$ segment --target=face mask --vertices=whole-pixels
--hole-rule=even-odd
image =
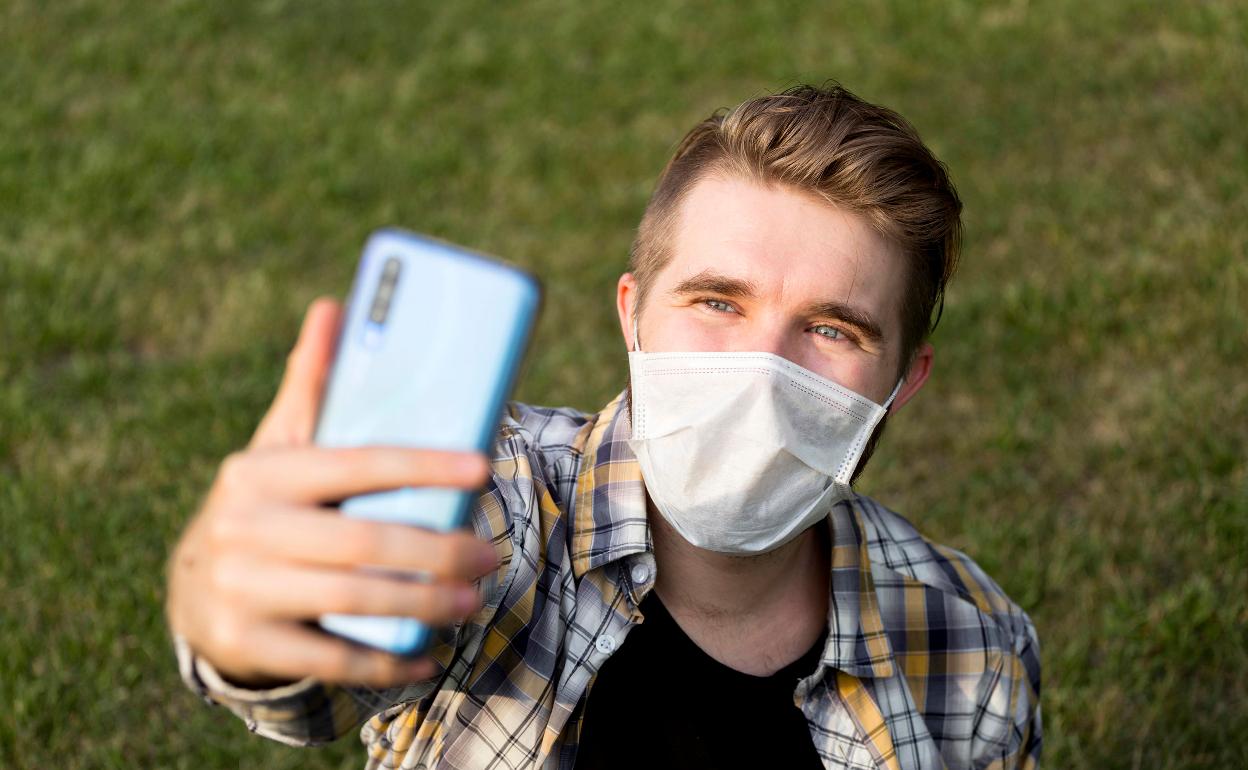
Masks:
[[[639,461],[647,491],[665,520],[694,546],[723,553],[758,554],[777,548],[827,516],[833,504],[852,495],[849,482],[870,436],[901,387],[900,381],[883,406],[774,354],[699,352],[648,353],[638,350],[634,324],[634,351],[629,353],[633,433],[629,444]]]

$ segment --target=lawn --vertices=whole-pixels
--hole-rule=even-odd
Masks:
[[[682,132],[714,109],[797,82],[831,79],[907,115],[950,169],[965,202],[966,250],[936,337],[937,371],[920,399],[898,415],[860,488],[908,515],[928,535],[971,553],[1037,621],[1043,646],[1047,768],[1248,767],[1248,128],[1248,7],[1241,3],[1062,2],[632,3],[363,3],[348,9],[321,2],[100,3],[0,2],[0,767],[351,768],[364,764],[357,741],[302,752],[265,741],[184,690],[177,676],[162,617],[164,559],[224,454],[244,443],[273,393],[304,307],[315,295],[344,293],[365,234],[394,223],[505,256],[541,275],[548,299],[519,399],[595,410],[623,386],[627,366],[613,310],[613,289],[653,180]]]

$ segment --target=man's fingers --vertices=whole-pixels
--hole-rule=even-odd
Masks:
[[[437,673],[436,663],[429,657],[412,660],[356,645],[295,623],[266,623],[248,626],[247,638],[240,641],[250,649],[254,668],[260,673],[279,678],[295,680],[310,676],[325,682],[363,685],[379,688],[408,684],[428,679]]]
[[[222,563],[214,580],[220,584],[213,587],[223,596],[232,597],[237,605],[245,604],[249,614],[267,618],[311,619],[326,613],[391,616],[412,618],[434,627],[450,626],[479,609],[481,601],[475,588],[465,582],[445,583],[425,583],[385,574],[289,565],[275,565],[265,562],[240,560],[238,564]]]
[[[271,451],[255,451],[230,455],[221,465],[218,482],[225,494],[236,494],[248,499],[260,497],[306,504],[340,500],[365,493],[409,487],[437,487],[473,490],[482,486],[488,476],[489,465],[483,455],[476,453],[375,446],[346,448],[327,448],[308,445]]]
[[[267,510],[252,516],[223,516],[213,521],[213,536],[222,550],[262,554],[266,560],[282,560],[326,567],[348,567],[371,566],[423,572],[436,581],[470,581],[497,568],[497,557],[493,546],[467,531],[437,532],[406,525],[364,520],[329,514],[324,511],[291,506]]]
[[[285,372],[274,401],[255,432],[251,442],[251,447],[265,447],[298,445],[310,442],[326,378],[332,363],[341,317],[341,306],[334,300],[323,297],[313,301],[306,313],[297,342],[288,357]]]

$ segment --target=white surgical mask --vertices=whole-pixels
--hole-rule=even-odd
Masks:
[[[705,352],[644,353],[638,349],[634,322],[634,350],[629,353],[633,431],[629,444],[639,461],[647,491],[665,520],[694,546],[723,553],[758,554],[777,548],[827,516],[834,503],[851,496],[850,482],[866,444],[902,385],[900,381],[883,406],[777,355],[758,352],[735,353]]]

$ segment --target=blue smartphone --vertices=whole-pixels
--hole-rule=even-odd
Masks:
[[[486,452],[493,442],[507,395],[513,386],[540,304],[540,287],[532,275],[493,259],[440,241],[395,229],[384,229],[373,233],[367,242],[354,279],[314,435],[315,444],[330,447],[385,445]],[[407,488],[355,496],[339,503],[342,515],[413,525],[443,531],[464,526],[475,492],[444,488]],[[412,618],[328,614],[320,617],[321,628],[357,642],[402,655],[420,655],[428,645],[431,629]]]

